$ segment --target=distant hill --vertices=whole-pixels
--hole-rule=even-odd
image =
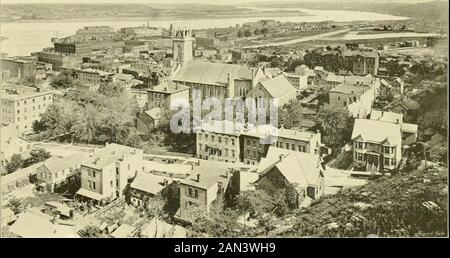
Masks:
[[[345,10],[360,11],[373,12],[407,17],[415,19],[427,20],[431,19],[446,22],[448,18],[448,1],[438,1],[418,3],[390,2],[377,2],[373,1],[369,2],[343,1],[335,1],[329,2],[320,0],[315,2],[309,1],[283,2],[281,5],[280,2],[265,2],[249,4],[242,6],[250,6],[280,8],[301,8],[323,10]]]

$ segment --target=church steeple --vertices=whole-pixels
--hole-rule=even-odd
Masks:
[[[175,37],[173,40],[173,57],[174,65],[178,66],[179,65],[183,65],[187,62],[193,60],[193,43],[194,39],[192,36],[192,30],[184,28],[180,29],[175,30]]]

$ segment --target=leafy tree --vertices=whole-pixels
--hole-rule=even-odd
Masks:
[[[27,158],[24,162],[24,167],[28,167],[29,166],[43,161],[51,157],[50,152],[49,152],[42,148],[34,148],[36,149],[32,149],[30,153],[30,157]]]
[[[174,133],[170,128],[170,121],[172,117],[177,111],[171,111],[167,110],[162,112],[156,131],[164,132],[164,143],[169,146],[170,146],[172,150],[176,151],[192,153],[195,140],[195,133],[186,133],[182,132],[178,133]]]
[[[84,238],[95,238],[104,237],[104,236],[102,232],[98,227],[92,225],[88,225],[79,231],[79,235]]]
[[[244,35],[243,31],[239,30],[237,34],[238,37],[240,38],[244,36]]]
[[[379,93],[374,102],[373,107],[374,108],[378,110],[386,110],[386,106],[392,102],[394,98],[394,95],[392,91],[391,90],[388,90],[384,91],[379,91]]]
[[[74,86],[74,79],[73,75],[68,72],[64,72],[60,74],[51,79],[50,84],[52,86],[56,88],[61,88],[65,89],[70,88]]]
[[[245,30],[244,31],[244,36],[247,37],[251,36],[251,31],[247,29]]]
[[[188,228],[193,231],[195,236],[222,237],[238,237],[242,235],[242,229],[241,225],[237,222],[239,215],[237,211],[230,209],[221,209],[214,207],[211,208],[209,213],[207,214],[203,211],[199,209],[194,207],[189,207],[190,212],[191,224]]]
[[[257,27],[254,31],[254,35],[257,35],[261,33],[261,30],[258,28]]]
[[[7,163],[5,167],[8,173],[12,173],[18,169],[22,168],[24,164],[24,160],[20,154],[13,154],[10,159]]]
[[[24,209],[23,204],[21,199],[14,197],[13,198],[9,200],[7,206],[15,213],[13,214],[17,214],[23,211],[23,207]]]
[[[119,83],[109,83],[107,84],[103,84],[99,86],[98,91],[99,93],[109,97],[117,96],[121,96],[119,95],[123,94],[124,90],[123,86]]]
[[[303,118],[302,113],[303,109],[300,103],[301,102],[297,100],[293,100],[287,105],[282,109],[279,112],[279,123],[288,129],[297,127],[301,124],[300,123]]]
[[[319,109],[317,116],[318,122],[322,136],[322,141],[328,146],[335,149],[341,148],[343,146],[350,140],[353,128],[354,118],[349,114],[347,110],[343,109],[335,109],[328,105],[325,105]]]

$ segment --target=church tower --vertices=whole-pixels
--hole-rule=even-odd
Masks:
[[[188,29],[178,29],[175,34],[175,38],[173,40],[173,60],[176,65],[182,65],[186,64],[186,62],[193,60],[193,43],[194,39],[192,36],[192,31]]]

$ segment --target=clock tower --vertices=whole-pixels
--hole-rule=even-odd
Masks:
[[[193,60],[193,43],[194,39],[192,36],[192,31],[188,29],[178,29],[175,34],[175,38],[173,40],[173,59],[174,63],[178,65],[182,65],[186,64],[186,62]]]

